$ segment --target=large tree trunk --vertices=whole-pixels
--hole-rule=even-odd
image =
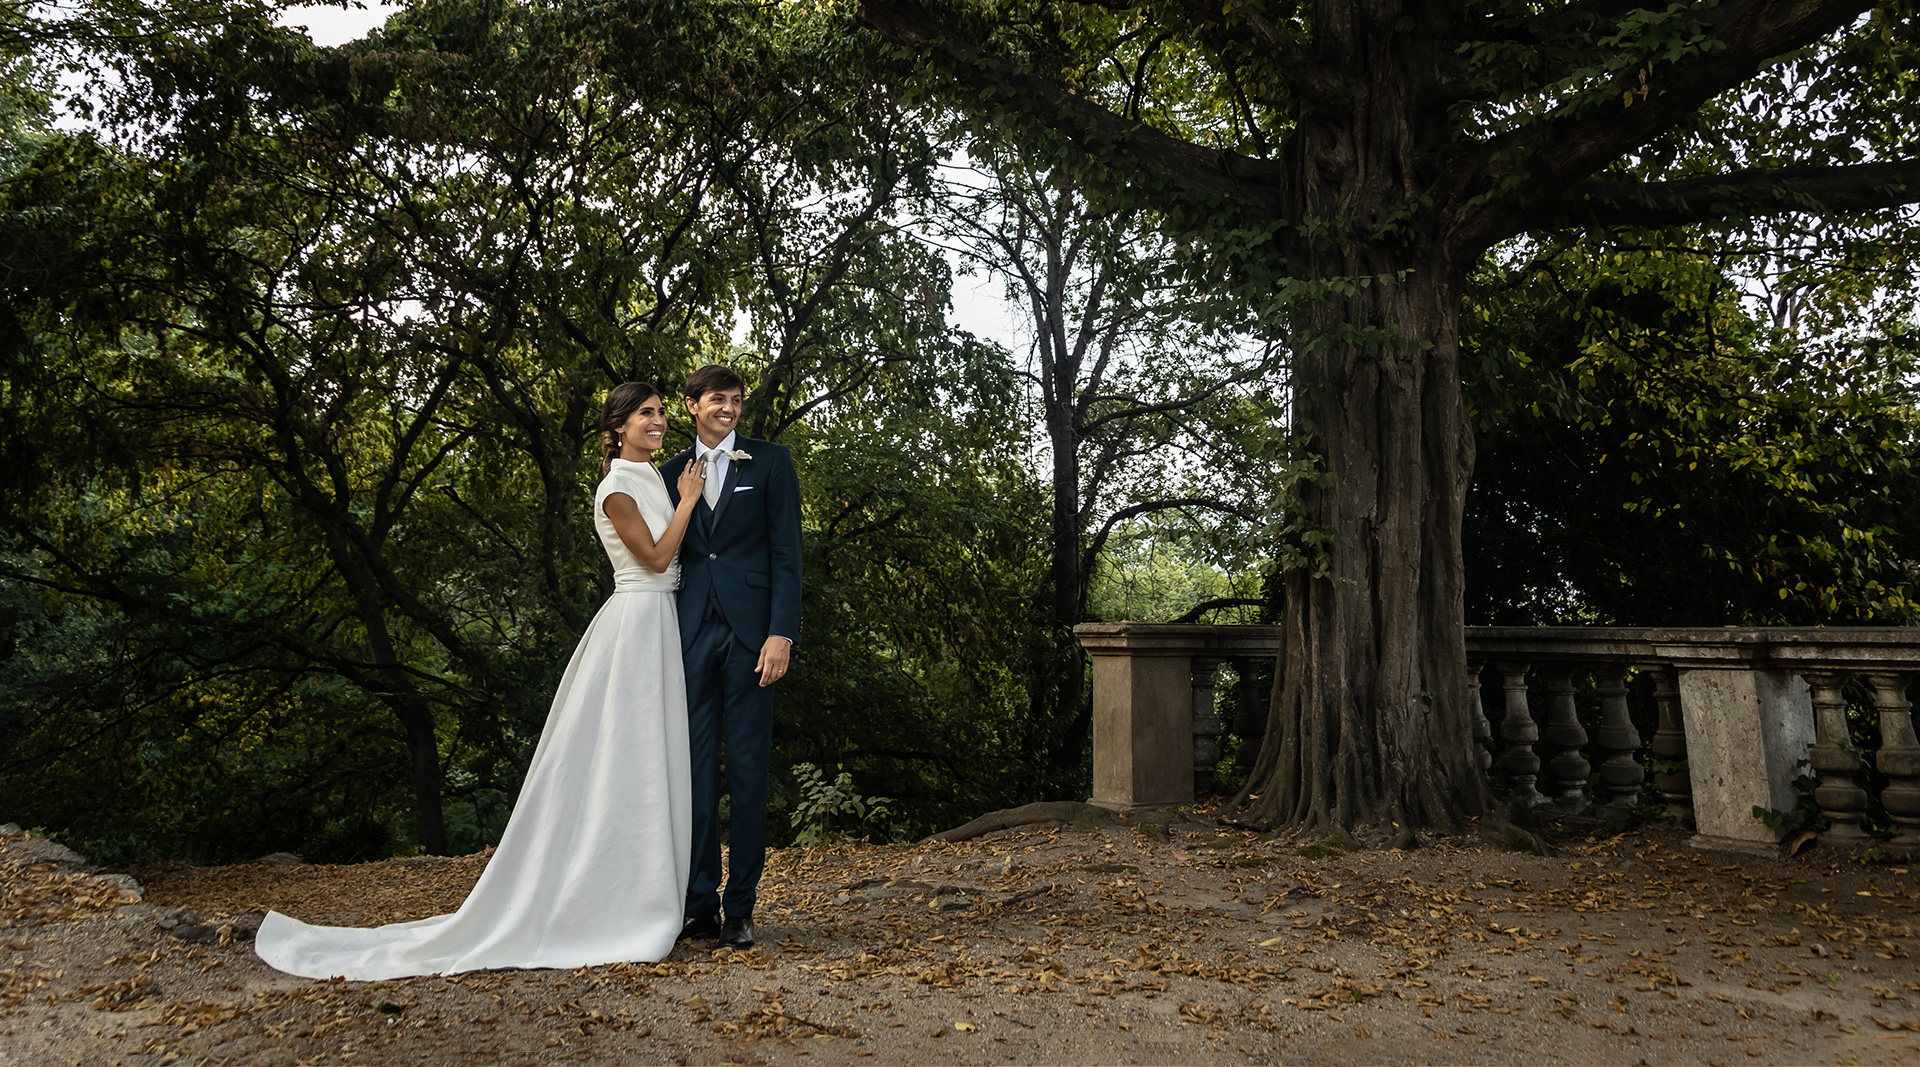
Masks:
[[[1285,577],[1284,637],[1265,741],[1237,803],[1255,823],[1339,834],[1370,824],[1390,840],[1410,841],[1414,827],[1457,828],[1463,815],[1484,811],[1491,797],[1473,755],[1472,711],[1466,705],[1461,526],[1473,452],[1457,369],[1458,264],[1448,252],[1444,224],[1431,204],[1407,214],[1427,193],[1426,168],[1446,136],[1445,116],[1433,102],[1440,34],[1406,33],[1393,6],[1328,0],[1316,6],[1316,45],[1349,69],[1368,68],[1370,88],[1333,113],[1302,121],[1289,144],[1295,219],[1325,220],[1324,228],[1302,227],[1294,256],[1326,290],[1300,310],[1294,346],[1294,427],[1324,463],[1332,484],[1306,488],[1299,503],[1307,530],[1333,533],[1322,567],[1297,568]]]
[[[1285,633],[1265,742],[1240,799],[1250,821],[1339,834],[1370,823],[1391,839],[1407,840],[1416,826],[1458,827],[1461,816],[1485,810],[1490,796],[1473,755],[1473,709],[1467,706],[1460,529],[1473,448],[1459,386],[1454,339],[1457,299],[1447,278],[1415,270],[1398,283],[1371,285],[1321,311],[1296,364],[1296,417],[1333,478],[1329,487],[1308,489],[1300,502],[1308,528],[1335,532],[1322,575],[1299,567],[1285,577]],[[1365,343],[1332,340],[1356,326],[1401,332],[1402,340]]]

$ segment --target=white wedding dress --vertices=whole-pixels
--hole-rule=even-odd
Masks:
[[[593,500],[596,530],[614,566],[615,589],[586,630],[563,677],[508,826],[483,874],[456,913],[373,928],[317,927],[271,911],[256,933],[257,955],[278,970],[305,977],[374,980],[492,968],[567,968],[621,961],[660,961],[670,952],[681,927],[691,852],[691,796],[684,673],[674,602],[679,562],[662,575],[648,570],[628,552],[602,508],[610,493],[630,495],[657,539],[666,529],[674,511],[661,477],[650,464],[614,459]]]

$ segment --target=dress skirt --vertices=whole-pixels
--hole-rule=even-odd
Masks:
[[[372,928],[317,927],[271,911],[256,934],[256,951],[265,963],[304,977],[374,980],[495,968],[571,968],[622,961],[659,961],[671,952],[682,923],[691,849],[690,782],[684,674],[672,591],[616,590],[594,617],[565,672],[507,828],[487,867],[460,909],[450,914]]]

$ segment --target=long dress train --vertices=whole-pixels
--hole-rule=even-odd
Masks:
[[[670,953],[681,925],[691,850],[691,798],[684,673],[674,603],[678,562],[665,575],[648,571],[621,543],[602,506],[612,492],[631,495],[656,538],[664,533],[674,511],[660,476],[651,465],[616,459],[595,494],[594,525],[614,566],[615,590],[593,619],[564,674],[509,823],[488,866],[457,912],[374,928],[323,927],[270,912],[256,935],[256,953],[271,966],[304,977],[373,980],[490,968],[568,968],[619,961],[657,961]]]

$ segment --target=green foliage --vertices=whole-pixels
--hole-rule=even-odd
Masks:
[[[899,834],[899,824],[893,821],[887,798],[862,796],[855,791],[851,774],[842,769],[830,784],[821,769],[814,764],[802,762],[794,765],[791,772],[801,797],[790,815],[790,825],[796,830],[792,843],[805,846],[830,844],[850,838],[887,840]]]
[[[794,447],[806,485],[807,641],[781,696],[775,764],[829,760],[896,783],[900,818],[924,825],[1049,784],[1018,756],[1028,730],[1021,670],[1037,640],[1022,594],[1034,582],[1020,442],[976,415],[1008,389],[1003,353],[947,336],[944,265],[889,224],[936,155],[916,125],[859,75],[862,52],[816,13],[733,4],[533,7],[449,0],[408,6],[365,43],[320,50],[255,8],[85,7],[65,38],[76,68],[110,71],[93,96],[101,133],[51,136],[4,186],[0,231],[30,255],[4,281],[24,343],[0,348],[7,522],[0,533],[8,675],[0,684],[0,805],[115,857],[228,859],[281,849],[341,860],[416,848],[477,849],[498,836],[566,658],[605,590],[605,564],[584,514],[597,473],[596,397],[621,379],[675,382],[698,360],[728,356],[756,381],[749,418]],[[138,33],[166,35],[167,50],[122,46]],[[726,351],[743,321],[748,347]]]
[[[1786,812],[1757,805],[1752,806],[1752,815],[1770,828],[1784,835],[1804,829],[1826,829],[1827,821],[1813,798],[1813,792],[1820,784],[1819,778],[1810,774],[1803,773],[1795,777],[1793,785],[1797,801],[1794,808]]]
[[[1028,732],[1036,750],[1024,755],[1044,780],[1083,762],[1089,754],[1093,726],[1084,655],[1071,636],[1073,626],[1093,618],[1181,618],[1225,605],[1196,586],[1178,591],[1198,597],[1176,604],[1103,604],[1101,588],[1129,582],[1139,560],[1124,543],[1142,523],[1180,540],[1181,552],[1226,571],[1250,569],[1268,508],[1270,427],[1282,408],[1273,376],[1280,347],[1260,341],[1245,307],[1184,275],[1177,242],[1161,231],[1162,217],[1092,194],[1056,162],[1036,158],[994,132],[975,129],[966,144],[967,168],[955,168],[932,204],[927,226],[951,241],[965,271],[1000,280],[1008,307],[1021,309],[1021,335],[1030,341],[1015,358],[1023,372],[1003,405],[1009,418],[1032,424],[1050,494],[1044,499],[1049,557],[1033,596],[1053,628],[1042,654],[1028,669],[1034,721],[1050,720],[1053,728]],[[1234,490],[1221,492],[1220,470],[1234,470]]]
[[[1704,258],[1672,248],[1608,253],[1562,244],[1484,270],[1462,326],[1462,347],[1479,428],[1479,452],[1466,525],[1469,621],[1508,623],[1603,622],[1625,625],[1813,624],[1909,625],[1920,608],[1920,545],[1914,544],[1920,418],[1909,385],[1917,351],[1911,334],[1851,336],[1787,331],[1753,316],[1733,280]]]
[[[1059,788],[1058,771],[1037,760],[1049,722],[1031,717],[1028,681],[1044,646],[1030,594],[1045,566],[1042,495],[1023,463],[1023,440],[994,415],[1012,375],[998,349],[964,340],[923,350],[923,360],[868,381],[828,414],[789,433],[805,496],[803,638],[793,671],[776,695],[774,807],[791,809],[798,799],[780,792],[782,760],[843,765],[864,781],[882,781],[903,821],[923,832],[957,824],[984,810],[1036,798],[1030,792]]]
[[[1106,621],[1170,622],[1186,615],[1197,603],[1226,598],[1257,598],[1258,575],[1246,575],[1237,580],[1197,554],[1179,533],[1147,523],[1116,537],[1093,583],[1090,616]],[[1224,622],[1253,617],[1254,606],[1232,607],[1214,621]]]

